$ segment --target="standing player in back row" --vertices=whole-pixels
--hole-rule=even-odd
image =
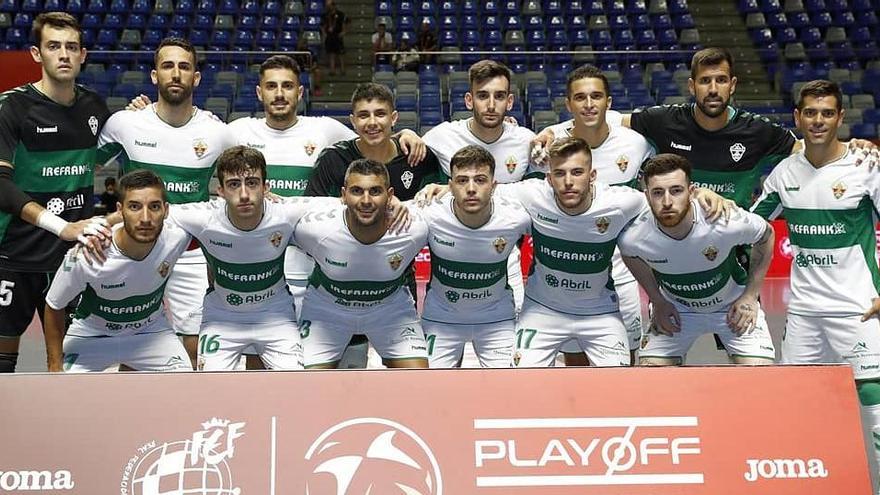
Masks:
[[[41,66],[42,76],[39,81],[10,90],[0,95],[0,373],[15,372],[20,338],[33,318],[35,308],[42,319],[45,294],[69,244],[81,234],[93,209],[93,193],[97,135],[110,113],[98,94],[74,84],[86,56],[79,25],[74,17],[65,13],[54,12],[39,14],[33,22],[31,56]]]
[[[513,108],[514,95],[511,91],[512,72],[504,64],[491,60],[482,60],[472,65],[469,70],[470,89],[465,95],[465,104],[473,113],[472,118],[445,122],[433,128],[424,135],[425,142],[437,155],[443,173],[449,176],[451,158],[459,150],[468,145],[480,146],[488,150],[495,159],[495,180],[501,184],[521,181],[530,171],[529,143],[536,137],[531,130],[505,121],[505,114]],[[521,307],[523,299],[523,282],[518,249],[513,252],[508,265],[508,281],[513,291],[517,309]]]
[[[162,178],[166,186],[169,204],[208,201],[210,180],[214,172],[215,161],[223,150],[234,145],[234,140],[226,126],[210,113],[194,107],[192,103],[194,88],[198,86],[201,76],[197,69],[197,57],[195,49],[188,41],[177,38],[169,38],[162,41],[155,53],[155,67],[151,74],[152,81],[158,87],[158,102],[141,111],[123,111],[115,113],[100,134],[99,145],[109,158],[120,156],[123,173],[138,168],[150,169]],[[181,256],[171,275],[166,294],[172,324],[176,332],[183,337],[183,342],[195,365],[198,335],[201,322],[202,300],[208,287],[206,260],[200,251],[192,250]]]
[[[774,234],[767,222],[755,214],[736,208],[726,222],[708,222],[705,214],[693,199],[693,186],[690,181],[690,164],[682,157],[671,154],[661,154],[649,160],[644,168],[645,194],[652,211],[642,213],[620,236],[618,244],[624,260],[652,301],[652,332],[643,338],[639,364],[644,365],[682,365],[693,342],[705,332],[719,335],[733,362],[737,364],[773,364],[775,352],[765,317],[758,300],[763,282],[772,257]],[[740,265],[734,251],[737,245],[753,246],[748,271]]]
[[[842,362],[851,364],[862,409],[862,417],[872,469],[871,475],[876,492],[880,451],[880,291],[880,275],[876,255],[875,221],[880,202],[880,177],[865,167],[854,167],[856,155],[837,139],[838,130],[843,121],[842,94],[837,84],[827,81],[813,81],[802,87],[794,114],[796,125],[803,132],[805,149],[781,162],[765,181],[763,194],[753,207],[753,212],[771,219],[783,214],[787,222],[794,258],[791,276],[791,292],[782,347],[783,363],[802,364]]]
[[[450,165],[449,195],[420,211],[428,226],[432,276],[425,298],[422,323],[427,342],[430,368],[446,368],[460,366],[466,343],[471,342],[481,367],[507,367],[511,366],[515,327],[515,310],[512,294],[507,284],[507,261],[511,251],[522,236],[529,233],[531,222],[529,215],[520,204],[493,197],[495,161],[491,154],[481,147],[468,145],[453,155]]]
[[[635,187],[643,163],[653,155],[653,149],[641,135],[625,127],[608,125],[606,116],[612,104],[609,85],[606,76],[595,66],[585,65],[568,74],[566,102],[566,107],[574,116],[572,121],[560,123],[549,127],[557,138],[574,136],[585,140],[591,148],[592,167],[596,172],[598,181],[611,185],[624,185]],[[628,335],[628,344],[633,360],[642,334],[642,311],[639,287],[632,275],[623,263],[619,251],[615,250],[612,260],[612,276],[620,303],[620,309]],[[563,347],[566,365],[586,365],[583,353],[573,340]]]

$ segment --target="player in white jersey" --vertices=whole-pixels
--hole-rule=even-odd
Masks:
[[[498,183],[508,183],[522,180],[530,171],[529,144],[535,137],[534,131],[505,121],[505,114],[513,107],[514,95],[510,92],[511,71],[501,63],[491,60],[483,60],[472,65],[469,71],[470,90],[465,94],[465,104],[474,113],[472,118],[441,123],[424,135],[423,139],[437,156],[442,170],[448,177],[451,173],[450,164],[452,156],[463,147],[469,145],[482,146],[495,157],[495,178]],[[509,259],[508,270],[508,281],[513,291],[517,309],[521,307],[523,299],[523,282],[518,248]]]
[[[861,404],[873,479],[877,486],[877,459],[880,454],[880,294],[880,275],[876,255],[875,216],[880,203],[880,177],[863,166],[855,167],[856,155],[837,139],[838,130],[843,121],[842,96],[837,84],[827,81],[813,81],[802,87],[794,114],[796,125],[803,132],[805,149],[781,161],[765,181],[762,194],[751,210],[770,219],[783,214],[787,222],[794,259],[791,276],[791,295],[782,347],[783,363],[806,364],[825,362],[845,362],[852,365]]]
[[[479,146],[469,145],[458,151],[451,160],[449,186],[452,193],[419,212],[428,224],[432,275],[425,298],[421,322],[427,339],[430,368],[460,367],[466,343],[471,342],[482,367],[507,367],[511,366],[514,339],[515,315],[512,293],[507,286],[507,259],[516,242],[529,231],[531,223],[528,213],[517,203],[493,197],[495,161],[491,154]]]
[[[233,370],[238,366],[242,352],[252,346],[268,369],[302,369],[302,350],[292,297],[284,280],[283,265],[286,248],[291,242],[294,226],[307,211],[328,210],[339,203],[333,198],[292,198],[282,203],[272,203],[264,198],[268,190],[265,177],[266,165],[261,152],[245,146],[236,146],[223,152],[216,163],[219,182],[218,194],[223,200],[172,206],[169,221],[179,226],[197,239],[207,259],[211,277],[211,287],[204,299],[204,312],[199,338],[198,370]]]
[[[570,339],[576,339],[593,364],[600,366],[626,366],[630,364],[626,333],[619,311],[618,300],[610,275],[611,258],[619,232],[646,207],[644,196],[634,189],[595,183],[595,172],[591,170],[590,148],[581,138],[562,138],[550,146],[550,172],[545,180],[533,179],[514,184],[499,185],[495,194],[520,201],[532,217],[532,236],[535,254],[526,290],[526,297],[517,325],[515,366],[550,366],[562,345]]]
[[[548,127],[556,137],[578,137],[585,140],[591,148],[593,170],[597,172],[597,180],[610,185],[625,185],[636,188],[639,172],[643,163],[654,154],[653,148],[640,134],[625,127],[610,125],[607,120],[612,101],[608,80],[601,70],[591,65],[584,65],[568,73],[567,84],[566,107],[576,118]],[[642,334],[642,310],[638,284],[624,264],[617,249],[612,257],[612,276],[619,299],[621,312],[628,335],[628,344],[633,360]],[[572,340],[563,347],[566,365],[586,365],[585,356]]]
[[[118,155],[121,159],[123,173],[139,167],[151,170],[161,177],[166,185],[169,202],[173,204],[207,200],[209,196],[209,183],[213,174],[215,161],[221,152],[234,144],[226,126],[210,113],[192,106],[192,92],[201,79],[196,67],[196,51],[188,41],[176,38],[168,38],[161,43],[155,54],[155,68],[151,73],[152,82],[158,87],[159,101],[143,111],[115,112],[101,131],[98,146],[112,158]],[[192,250],[183,255],[173,271],[166,292],[172,325],[177,333],[182,336],[190,357],[195,361],[201,316],[201,301],[208,287],[205,260],[200,251]]]
[[[76,248],[70,250],[58,271],[46,296],[45,325],[48,371],[101,371],[112,365],[123,364],[130,369],[143,371],[192,370],[186,352],[164,315],[163,294],[171,268],[190,242],[190,237],[180,229],[163,223],[169,211],[162,182],[153,172],[141,170],[123,176],[119,181],[120,209],[124,224],[115,226],[104,264],[89,263],[76,255]],[[65,336],[66,305],[82,294],[71,324]]]
[[[335,368],[353,334],[365,334],[388,367],[427,367],[427,351],[424,335],[414,307],[413,297],[405,285],[405,277],[409,264],[427,242],[427,225],[417,218],[406,233],[387,233],[388,220],[384,213],[393,193],[385,166],[372,160],[362,159],[353,162],[347,171],[342,196],[344,207],[307,215],[296,225],[295,238],[296,244],[315,259],[316,265],[305,296],[301,315],[300,330],[305,348],[305,363],[308,368]]]
[[[710,332],[719,335],[732,361],[737,364],[771,364],[775,357],[775,350],[758,297],[772,257],[774,231],[761,217],[737,208],[726,222],[710,222],[692,197],[694,188],[690,178],[691,167],[686,158],[672,154],[662,154],[650,159],[644,167],[645,194],[652,211],[643,213],[619,236],[618,246],[627,264],[652,301],[652,332],[644,335],[639,365],[682,365],[688,350],[699,336]],[[752,245],[748,273],[739,263],[734,249],[740,245]]]

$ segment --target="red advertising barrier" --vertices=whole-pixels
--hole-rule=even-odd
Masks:
[[[788,233],[787,224],[784,220],[775,220],[770,222],[775,232],[775,246],[772,260],[767,276],[770,277],[788,277],[790,273],[793,254]],[[876,234],[878,241],[878,245],[880,245],[880,223],[876,228]]]
[[[26,83],[38,81],[41,77],[41,69],[40,65],[34,62],[28,51],[0,51],[0,65],[3,69],[0,73],[0,91],[5,91]]]
[[[831,494],[864,495],[871,494],[852,372],[845,366],[805,367],[693,367],[660,369],[397,370],[171,374],[23,375],[0,377],[0,492],[147,495],[211,494],[216,495],[362,495],[366,494],[527,495],[666,495]]]

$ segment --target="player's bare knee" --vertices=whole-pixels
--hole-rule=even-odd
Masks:
[[[647,356],[639,358],[639,366],[644,366],[648,367],[655,366],[681,366],[683,363],[683,359],[680,357],[666,358],[668,357],[656,357]]]
[[[311,370],[332,369],[337,369],[340,361],[333,361],[333,362],[310,365],[305,366],[305,370]]]
[[[383,364],[389,368],[428,368],[428,360],[424,358],[409,358],[407,359],[383,359]]]
[[[564,358],[564,362],[567,367],[582,366],[589,366],[589,362],[587,357],[585,353],[581,352],[577,353],[563,353]]]
[[[761,366],[771,365],[775,362],[773,359],[764,357],[744,356],[738,356],[734,355],[729,357],[732,363],[738,365]]]

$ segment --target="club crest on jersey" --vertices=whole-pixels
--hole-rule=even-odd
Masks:
[[[166,278],[167,277],[170,270],[170,264],[166,261],[162,261],[159,266],[157,270],[159,274],[162,278]]]
[[[610,222],[607,217],[604,216],[597,219],[595,223],[598,231],[600,234],[604,234],[608,229]]]
[[[507,241],[506,239],[502,237],[498,237],[493,241],[493,245],[497,253],[502,253],[506,247],[507,245]]]
[[[512,174],[516,170],[518,163],[515,157],[513,156],[509,156],[511,157],[508,157],[505,163],[508,173]]]
[[[710,261],[714,261],[717,257],[718,253],[718,249],[712,245],[707,246],[701,253]]]
[[[93,135],[97,135],[98,129],[98,120],[96,116],[93,115],[89,117],[88,122],[89,127]]]
[[[617,159],[615,163],[616,163],[620,171],[621,172],[625,172],[627,170],[629,162],[627,155],[620,155]]]
[[[316,144],[311,141],[308,141],[304,146],[304,150],[307,155],[310,156],[314,153],[317,147]]]
[[[282,238],[282,234],[280,231],[276,231],[271,234],[271,235],[269,239],[270,243],[276,248],[280,246]]]
[[[202,138],[197,138],[193,140],[193,149],[197,157],[201,159],[207,151],[208,147],[206,141]]]
[[[746,148],[742,143],[736,142],[738,143],[733,144],[729,149],[732,159],[736,162],[740,161],[744,155]]]
[[[516,351],[513,357],[513,364],[514,366],[518,366],[521,360],[522,356],[521,352],[520,351]]]
[[[407,170],[400,176],[400,178],[403,184],[406,189],[409,189],[413,183],[414,175],[411,171]]]
[[[844,194],[846,192],[847,188],[846,184],[841,181],[836,181],[832,186],[832,190],[833,194],[836,199],[840,199]]]
[[[391,268],[396,271],[400,266],[402,262],[403,258],[399,253],[395,253],[387,257],[387,259]]]

